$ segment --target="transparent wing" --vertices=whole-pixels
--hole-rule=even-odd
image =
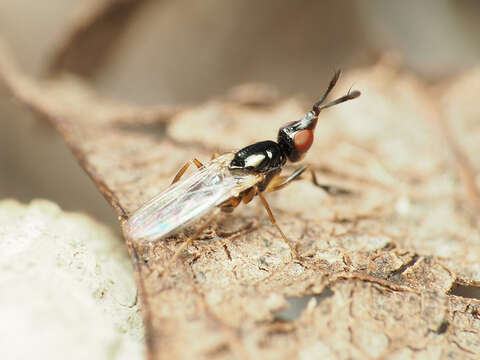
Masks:
[[[144,240],[153,241],[165,236],[194,219],[204,214],[214,207],[256,184],[258,180],[257,176],[251,175],[233,176],[228,168],[228,164],[233,156],[229,153],[212,160],[189,177],[172,185],[140,207],[129,219],[127,225],[127,235],[134,241]]]

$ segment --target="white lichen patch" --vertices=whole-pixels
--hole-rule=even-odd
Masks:
[[[136,290],[131,267],[123,240],[109,229],[85,215],[64,212],[56,204],[39,199],[26,206],[11,200],[0,201],[0,318],[0,347],[3,359],[142,359],[144,352],[142,321],[136,298]]]

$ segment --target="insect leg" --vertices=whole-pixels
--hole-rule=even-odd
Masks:
[[[203,166],[203,162],[202,164],[198,159],[194,158],[192,161],[194,162],[197,167],[197,168],[201,168]]]
[[[265,198],[259,189],[255,185],[255,190],[257,195],[258,195],[262,202],[269,216],[270,220],[280,233],[284,241],[289,247],[293,258],[298,258],[298,255],[296,250],[294,246],[288,239],[281,229],[276,220]]]
[[[237,197],[232,197],[226,201],[219,206],[222,211],[227,213],[231,213],[240,203],[240,199]]]
[[[347,195],[352,193],[350,190],[339,187],[324,184],[320,184],[317,179],[315,172],[307,165],[299,168],[287,177],[280,177],[280,176],[272,181],[267,189],[268,192],[280,190],[295,180],[301,180],[300,176],[307,170],[311,173],[311,181],[315,186],[320,188],[327,193],[331,195]]]
[[[256,192],[255,188],[251,188],[251,189],[246,192],[246,193],[242,198],[242,202],[246,204],[247,203],[248,203],[252,200],[256,193]]]
[[[320,188],[330,195],[347,195],[352,194],[352,191],[347,189],[330,185],[320,184],[317,179],[315,172],[311,169],[309,169],[309,170],[311,174],[311,180],[314,185]]]
[[[188,162],[178,171],[173,180],[172,183],[173,184],[179,181],[186,171],[191,164],[193,162],[197,167],[198,168],[202,167],[203,165],[198,159],[194,158],[193,160]]]
[[[300,178],[300,177],[307,168],[307,166],[302,166],[296,170],[290,175],[286,177],[284,176],[280,176],[274,179],[269,185],[267,189],[268,192],[275,191],[279,190],[291,183],[292,181],[301,179]]]
[[[199,237],[202,232],[207,228],[218,214],[221,210],[217,207],[210,216],[196,231],[196,232],[180,245],[168,263],[166,269],[162,272],[162,276],[168,274],[170,267],[175,263],[182,253],[195,239]]]
[[[216,152],[212,154],[211,158],[212,160],[218,157],[219,155],[220,157],[220,154]]]

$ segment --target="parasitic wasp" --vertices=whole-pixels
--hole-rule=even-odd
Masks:
[[[350,91],[344,96],[324,104],[327,97],[335,85],[340,75],[340,71],[336,71],[324,94],[300,120],[288,123],[279,129],[277,141],[261,141],[245,147],[235,152],[212,156],[212,160],[204,164],[195,159],[186,163],[178,172],[169,187],[148,201],[132,214],[126,225],[127,236],[134,242],[145,241],[154,241],[162,238],[212,210],[210,217],[177,250],[169,263],[175,262],[183,250],[202,233],[220,211],[231,212],[242,202],[247,203],[258,196],[266,210],[272,223],[290,248],[292,256],[296,257],[295,248],[278,225],[272,212],[263,194],[281,189],[300,177],[309,166],[302,166],[287,176],[280,175],[283,166],[288,162],[296,163],[302,159],[313,143],[314,132],[320,112],[325,109],[360,96],[360,91]],[[199,169],[192,175],[183,179],[181,178],[192,163]],[[314,184],[329,192],[331,188],[317,182],[314,172],[310,170]]]

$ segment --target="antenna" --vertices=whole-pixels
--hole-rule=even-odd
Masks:
[[[316,102],[313,106],[312,111],[317,115],[324,109],[336,105],[340,103],[354,99],[361,95],[360,91],[356,90],[352,91],[349,90],[347,94],[341,97],[326,104],[322,105],[325,100],[337,82],[341,73],[341,70],[337,70],[334,75],[330,82],[328,87],[321,99]]]

